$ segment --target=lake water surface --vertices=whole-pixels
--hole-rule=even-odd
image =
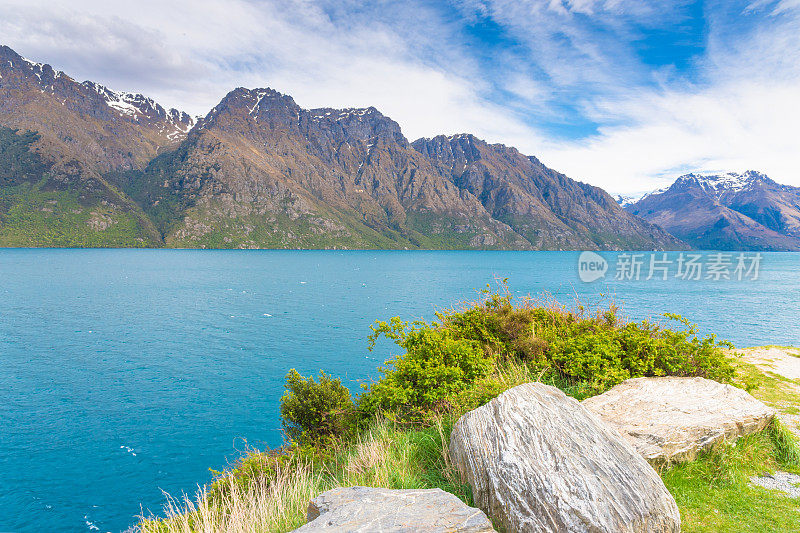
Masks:
[[[371,322],[393,316],[432,318],[434,310],[472,297],[496,276],[508,277],[512,290],[521,294],[549,292],[564,302],[601,300],[600,294],[613,295],[631,318],[640,319],[674,311],[699,324],[703,333],[716,333],[740,346],[769,344],[800,345],[800,253],[763,254],[758,280],[694,280],[674,278],[678,254],[670,254],[669,280],[647,280],[647,253],[640,281],[612,279],[622,260],[618,254],[601,254],[611,264],[605,279],[583,284],[578,276],[578,252],[402,252],[106,250],[0,250],[0,531],[124,531],[142,509],[160,511],[163,493],[191,492],[210,479],[209,468],[221,469],[248,445],[261,447],[281,444],[278,404],[286,372],[292,367],[307,375],[323,369],[342,377],[355,392],[359,381],[375,375],[375,367],[397,351],[385,345],[371,354],[365,348]]]

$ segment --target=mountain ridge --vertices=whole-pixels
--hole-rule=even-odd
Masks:
[[[32,63],[4,46],[0,51],[0,125],[10,146],[26,146],[50,166],[36,178],[10,180],[0,198],[0,243],[24,241],[26,228],[35,228],[29,239],[35,245],[93,245],[103,241],[102,232],[126,225],[135,233],[133,245],[191,247],[567,249],[684,248],[684,244],[660,229],[622,210],[603,190],[571,179],[511,147],[488,143],[469,134],[408,141],[397,123],[373,107],[341,109],[325,108],[303,109],[289,96],[269,88],[235,88],[205,115],[196,120],[177,110],[168,110],[145,96],[115,91],[90,81],[79,83],[46,65]],[[79,210],[77,236],[50,236],[46,228],[23,223],[26,217],[64,226],[59,194],[69,196],[70,212]],[[63,166],[72,168],[69,181],[56,179]],[[36,132],[20,144],[25,131]],[[99,226],[90,222],[99,217],[105,221]],[[106,245],[126,245],[113,239]]]
[[[800,188],[779,184],[763,173],[750,170],[743,173],[707,174],[693,173],[685,174],[677,178],[670,187],[646,195],[636,202],[624,207],[630,212],[659,225],[677,237],[699,248],[716,248],[730,250],[800,250]]]

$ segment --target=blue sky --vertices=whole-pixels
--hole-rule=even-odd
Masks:
[[[375,106],[399,122],[408,138],[470,131],[487,140],[512,145],[576,179],[602,186],[611,192],[636,193],[659,187],[685,171],[765,171],[778,181],[800,185],[800,0],[689,1],[673,0],[414,0],[402,2],[331,0],[190,0],[121,2],[93,0],[0,0],[0,32],[3,42],[31,59],[47,62],[77,78],[96,80],[118,90],[142,92],[165,104],[203,115],[231,88],[268,86],[291,95],[303,106]]]

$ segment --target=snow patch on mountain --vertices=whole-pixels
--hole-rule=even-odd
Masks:
[[[752,180],[746,176],[741,174],[731,172],[721,175],[707,176],[701,181],[714,190],[723,190],[739,191],[744,189],[752,184]]]
[[[256,102],[249,110],[249,114],[253,116],[254,111],[259,108],[262,101],[266,96],[270,94],[270,90],[263,90],[257,92],[256,97]]]
[[[474,138],[472,134],[464,133],[458,133],[460,134],[455,134],[448,136],[447,135],[447,140],[450,141],[456,141],[465,140],[469,142],[473,140],[473,138]]]
[[[613,196],[614,200],[622,207],[624,208],[634,204],[647,197],[653,195],[660,194],[668,190],[668,188],[661,188],[656,190],[634,195],[626,195],[618,194]]]
[[[640,197],[638,196],[624,195],[618,194],[613,196],[614,200],[623,208],[633,204],[637,202]]]
[[[323,108],[309,109],[309,117],[314,120],[322,120],[326,119],[331,120],[342,120],[354,117],[362,117],[378,112],[373,106],[368,108],[347,108],[343,109]]]
[[[33,71],[34,75],[38,78],[40,82],[43,82],[43,76],[47,76],[48,71],[52,72],[53,80],[57,79],[65,73],[55,70],[49,65],[42,63],[32,61],[26,58],[22,57],[22,59]]]
[[[134,121],[146,120],[163,122],[162,132],[167,128],[175,130],[168,135],[170,139],[178,138],[186,134],[195,124],[196,120],[186,113],[173,108],[167,110],[150,98],[140,94],[114,91],[105,86],[86,80],[82,85],[94,91],[102,97],[108,106],[116,111],[121,115],[128,117]]]
[[[681,176],[676,180],[673,186],[697,185],[711,195],[717,198],[723,194],[739,193],[743,191],[752,189],[762,182],[773,182],[765,174],[755,171],[750,170],[743,173],[731,172],[720,174],[706,174],[692,173]]]
[[[49,65],[42,63],[36,62],[20,56],[24,62],[31,68],[40,80],[43,73],[47,70],[52,70],[55,78],[57,78],[64,74],[60,71],[56,71]]]

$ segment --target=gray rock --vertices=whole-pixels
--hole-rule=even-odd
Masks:
[[[583,405],[614,427],[652,464],[693,460],[701,450],[707,449],[724,440],[750,434],[764,429],[775,416],[775,411],[741,389],[702,378],[661,377],[629,379],[603,394],[584,400]]]
[[[320,531],[331,532],[356,532],[409,533],[418,532],[441,533],[449,532],[480,533],[494,532],[491,522],[481,510],[469,507],[455,496],[440,489],[420,489],[402,490],[362,487],[347,487],[326,491],[310,502],[307,517],[308,523],[295,531],[305,533]]]
[[[777,490],[785,493],[792,498],[800,498],[800,475],[780,471],[773,474],[767,473],[761,476],[752,476],[750,480],[752,484],[771,490]]]
[[[509,532],[551,532],[676,533],[680,531],[680,516],[676,503],[653,468],[615,431],[579,403],[556,388],[536,383],[529,383],[510,389],[487,404],[464,415],[455,425],[450,442],[450,457],[464,479],[470,483],[476,503],[497,524]]]

